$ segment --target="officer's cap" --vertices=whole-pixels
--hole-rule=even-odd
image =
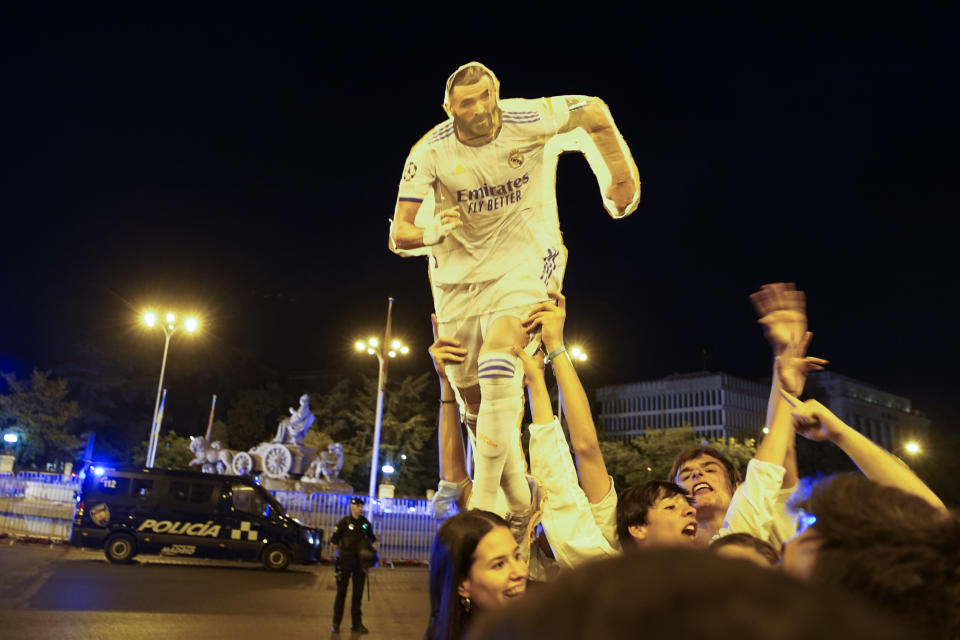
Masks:
[[[355,505],[363,505],[364,503],[363,499],[361,498],[355,497],[350,500],[350,504]]]

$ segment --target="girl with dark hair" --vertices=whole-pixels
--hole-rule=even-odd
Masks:
[[[424,640],[458,640],[464,636],[472,617],[479,611],[495,610],[525,592],[528,568],[505,521],[494,513],[471,509],[447,519],[437,533],[431,552],[429,586],[431,605],[431,614]]]

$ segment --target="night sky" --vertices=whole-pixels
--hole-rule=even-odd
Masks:
[[[431,303],[423,258],[402,259],[387,251],[387,230],[406,153],[426,131],[446,117],[440,106],[449,72],[468,60],[481,60],[498,74],[503,98],[586,93],[604,98],[633,153],[644,186],[640,209],[623,221],[608,218],[586,160],[573,154],[561,158],[557,179],[559,214],[570,256],[564,291],[569,300],[568,343],[582,341],[592,356],[582,373],[589,387],[707,369],[758,378],[768,374],[769,354],[747,296],[765,281],[794,280],[808,295],[813,354],[831,359],[831,369],[909,397],[940,424],[950,424],[960,405],[954,392],[957,352],[955,286],[960,10],[945,8],[890,14],[863,12],[740,13],[723,9],[670,15],[645,9],[590,18],[584,9],[553,18],[496,4],[432,14],[408,4],[355,8],[240,11],[233,4],[216,13],[136,8],[129,14],[8,13],[3,17],[2,164],[0,172],[0,368],[24,373],[70,360],[76,344],[129,335],[131,355],[160,360],[163,338],[133,329],[145,304],[203,311],[206,329],[189,348],[175,336],[168,367],[189,356],[224,364],[241,351],[286,374],[375,366],[354,356],[353,340],[383,329],[387,296],[396,297],[394,325],[416,354],[392,370],[399,374],[426,371]],[[218,389],[190,389],[205,398]]]

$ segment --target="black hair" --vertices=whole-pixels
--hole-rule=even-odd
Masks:
[[[619,493],[617,498],[616,517],[616,528],[621,547],[625,550],[637,548],[636,542],[629,531],[630,526],[646,525],[649,509],[654,506],[661,500],[676,495],[681,495],[692,505],[691,500],[685,489],[672,482],[660,481],[649,481],[638,485],[634,485]]]
[[[920,497],[897,488],[881,485],[855,473],[825,478],[813,487],[809,497],[798,506],[817,519],[812,527],[823,540],[813,567],[813,579],[821,583],[840,585],[901,616],[916,627],[925,629],[931,637],[960,638],[960,516],[936,508]]]
[[[752,548],[765,558],[772,566],[778,565],[780,561],[780,554],[770,543],[766,541],[746,533],[733,533],[721,537],[713,541],[710,545],[708,550],[715,553],[717,550],[726,546],[739,546]]]

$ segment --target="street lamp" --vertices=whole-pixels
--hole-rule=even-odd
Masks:
[[[921,448],[919,444],[915,441],[912,441],[905,443],[904,448],[908,454],[915,455],[921,453]]]
[[[570,357],[572,361],[578,361],[585,362],[588,358],[586,351],[580,346],[574,346],[567,350],[567,355]],[[562,393],[558,382],[557,391],[557,416],[562,420],[563,409],[562,400]]]
[[[379,364],[379,373],[376,412],[372,448],[372,454],[370,478],[368,494],[370,509],[376,497],[376,493],[382,423],[382,419],[384,395],[387,379],[389,359],[409,353],[409,348],[400,341],[391,337],[391,321],[394,298],[390,297],[388,301],[388,310],[384,338],[382,342],[373,336],[366,341],[357,341],[354,348],[359,352],[366,351],[367,354],[376,356]],[[387,472],[386,465],[382,472],[391,474],[394,470]]]
[[[142,320],[147,327],[152,328],[159,325],[163,330],[165,337],[165,343],[156,400],[145,463],[148,468],[153,467],[156,455],[160,424],[160,404],[168,350],[171,338],[176,331],[182,327],[187,333],[193,333],[198,329],[199,323],[195,317],[186,317],[181,325],[177,325],[177,317],[172,311],[165,314],[162,322],[160,322],[157,314],[152,311],[147,311],[142,315]]]

